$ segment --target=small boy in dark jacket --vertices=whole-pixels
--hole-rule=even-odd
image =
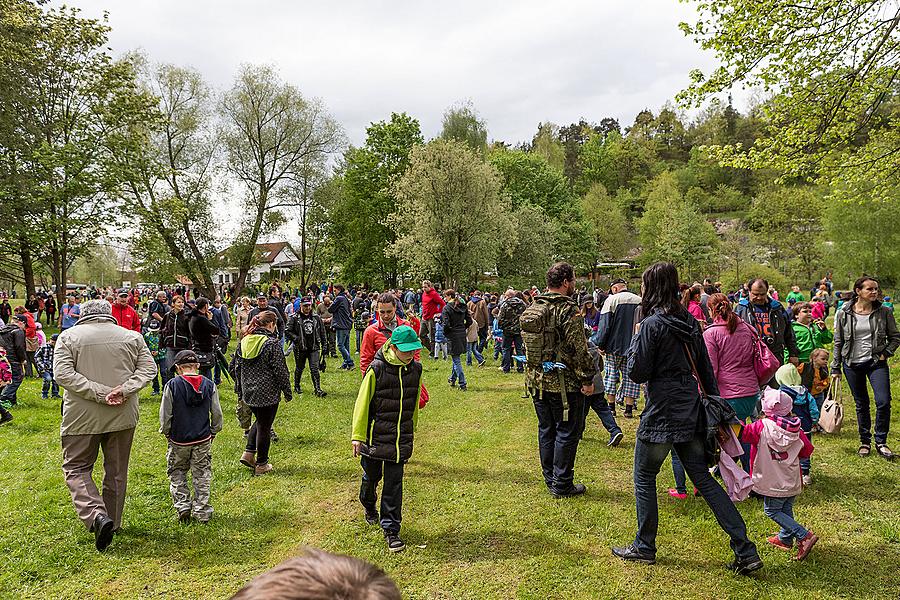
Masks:
[[[595,394],[585,397],[585,420],[592,407],[610,436],[607,446],[612,447],[618,446],[624,435],[608,405],[603,392],[603,365],[599,350],[590,340],[591,330],[586,325],[588,351],[593,359],[596,372],[594,379]]]
[[[390,338],[376,354],[365,374],[354,406],[351,438],[354,457],[360,457],[363,474],[359,498],[365,510],[365,519],[371,526],[380,522],[390,552],[400,552],[406,548],[399,535],[401,520],[403,470],[412,453],[414,432],[417,422],[421,391],[422,364],[413,360],[415,352],[423,347],[415,331],[410,326],[402,325],[394,330]],[[376,503],[377,499],[376,486],[383,479],[380,515]]]
[[[52,398],[60,398],[59,387],[53,376],[53,359],[55,343],[58,338],[58,334],[53,334],[47,343],[40,347],[35,356],[35,362],[39,373],[43,379],[42,390],[42,398],[47,399],[52,387]]]
[[[196,353],[191,350],[182,350],[175,356],[173,368],[176,376],[165,384],[160,409],[160,432],[168,438],[167,464],[171,495],[180,521],[184,523],[189,522],[192,516],[202,523],[208,522],[213,512],[210,502],[210,491],[212,475],[211,462],[211,444],[214,437],[222,428],[223,420],[217,388],[211,380],[199,374],[200,366]],[[194,492],[193,503],[187,481],[188,470],[192,475]]]

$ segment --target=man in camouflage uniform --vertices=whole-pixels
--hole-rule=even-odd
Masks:
[[[579,314],[578,307],[571,297],[575,290],[575,278],[572,266],[566,263],[556,263],[547,272],[547,292],[538,295],[534,302],[546,302],[556,324],[555,346],[552,350],[556,362],[564,364],[566,368],[547,371],[528,364],[526,374],[526,384],[533,399],[538,421],[538,438],[541,463],[544,479],[551,493],[558,498],[582,495],[586,489],[584,485],[574,483],[574,464],[578,446],[584,427],[584,397],[593,393],[593,381],[596,371],[586,342],[583,318]]]

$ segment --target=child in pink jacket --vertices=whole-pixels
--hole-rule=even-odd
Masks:
[[[782,527],[780,532],[766,540],[774,546],[790,552],[796,538],[798,550],[796,560],[803,560],[818,540],[818,536],[805,528],[794,519],[793,512],[794,501],[802,489],[800,459],[809,457],[813,451],[813,446],[802,430],[799,418],[790,414],[793,405],[792,398],[779,390],[766,389],[762,401],[762,407],[765,417],[744,427],[741,440],[751,445],[751,474],[755,491],[764,497],[764,513]]]

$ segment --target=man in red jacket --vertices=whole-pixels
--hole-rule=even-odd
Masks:
[[[434,321],[435,317],[440,315],[446,303],[439,293],[434,288],[430,280],[424,280],[422,283],[423,294],[422,295],[422,314],[421,331],[420,336],[423,344],[432,355],[434,351],[435,324]]]
[[[120,326],[136,332],[141,333],[141,328],[140,319],[135,309],[129,306],[129,293],[125,291],[120,291],[115,302],[112,305],[112,315]]]

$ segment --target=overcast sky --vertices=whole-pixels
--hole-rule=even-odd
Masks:
[[[450,105],[470,99],[488,125],[489,138],[514,143],[531,139],[539,122],[551,121],[564,126],[583,117],[595,122],[608,115],[618,118],[625,127],[643,107],[655,111],[687,84],[690,68],[710,69],[714,61],[678,30],[678,22],[694,20],[693,6],[673,0],[611,0],[484,2],[465,0],[434,2],[403,0],[333,0],[328,2],[201,0],[69,0],[91,17],[108,10],[112,31],[110,43],[116,53],[141,48],[155,61],[196,67],[215,88],[227,89],[241,63],[271,63],[306,95],[321,98],[355,144],[363,143],[366,126],[402,110],[419,119],[426,138],[439,133],[442,113]]]

